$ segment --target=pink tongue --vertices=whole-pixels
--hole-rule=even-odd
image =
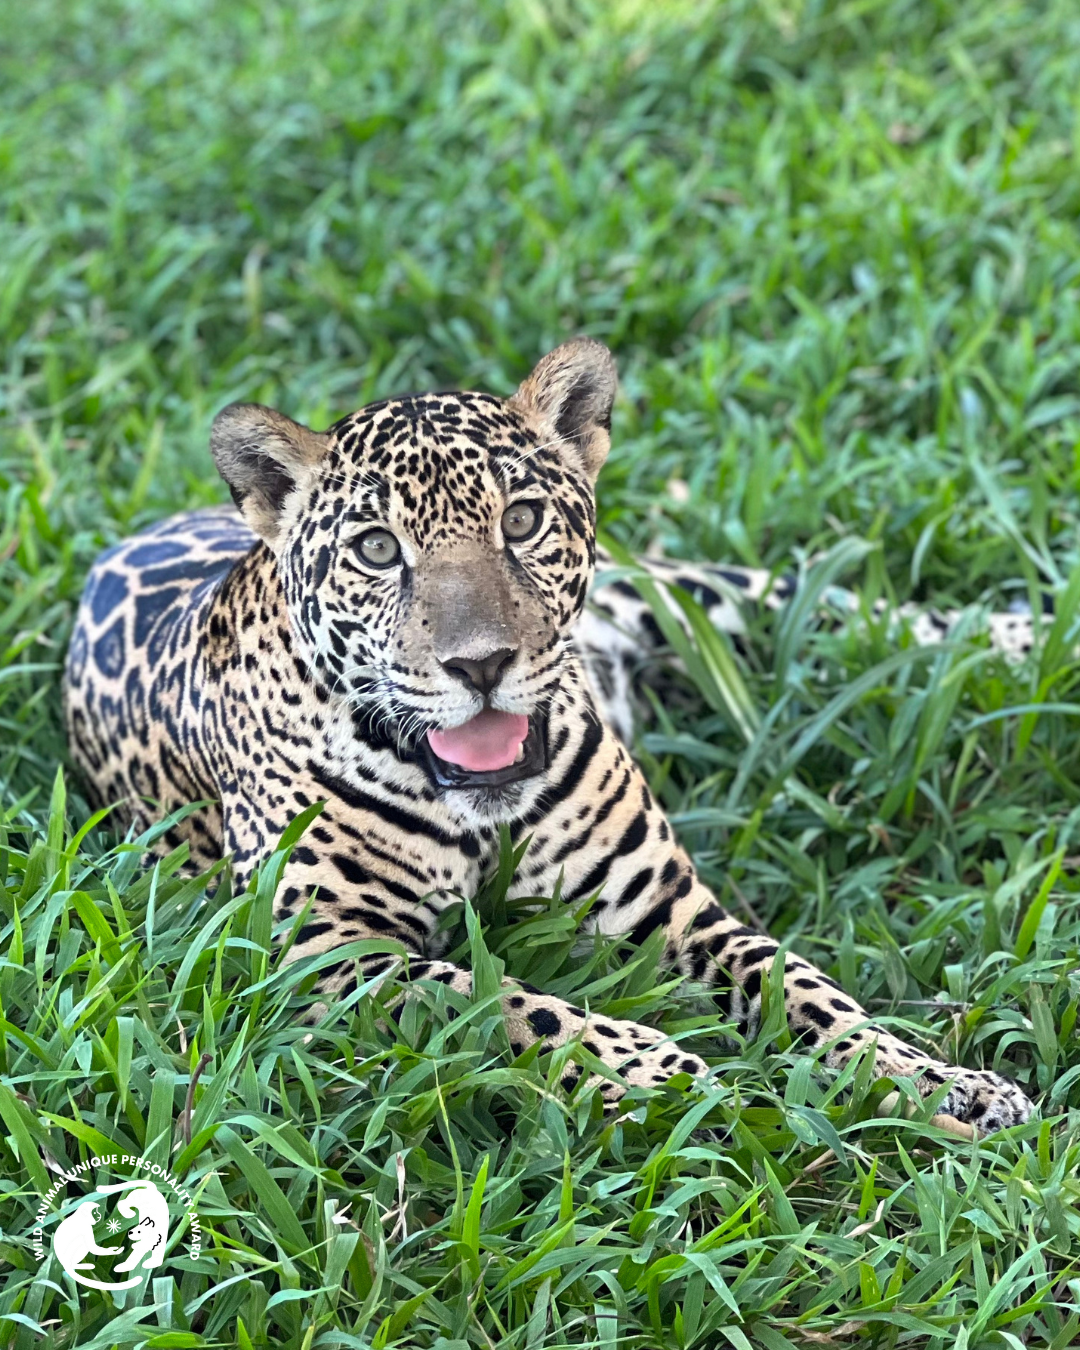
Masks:
[[[467,722],[450,730],[432,730],[427,733],[430,746],[439,757],[468,771],[490,771],[506,768],[514,763],[518,750],[528,734],[528,718],[524,715],[486,709]]]

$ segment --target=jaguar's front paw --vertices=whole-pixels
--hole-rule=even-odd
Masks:
[[[1019,1086],[1009,1079],[995,1072],[950,1068],[928,1071],[919,1081],[920,1090],[927,1096],[945,1081],[950,1083],[949,1091],[938,1108],[938,1113],[950,1115],[977,1128],[980,1134],[988,1134],[1007,1127],[1025,1122],[1031,1115],[1033,1104]]]

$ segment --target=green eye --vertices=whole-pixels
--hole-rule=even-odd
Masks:
[[[523,502],[508,507],[502,517],[502,529],[505,539],[520,543],[534,536],[539,529],[542,519],[541,507],[536,503]]]
[[[376,528],[367,531],[354,540],[352,545],[364,563],[376,568],[387,568],[396,563],[400,556],[400,546],[394,535],[386,529]]]

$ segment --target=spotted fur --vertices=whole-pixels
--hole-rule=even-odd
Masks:
[[[318,435],[262,407],[233,406],[216,419],[211,449],[239,507],[206,510],[167,520],[100,556],[87,582],[66,667],[66,712],[73,755],[100,802],[120,801],[137,824],[197,799],[213,802],[171,829],[164,844],[187,842],[199,866],[231,853],[241,884],[297,812],[319,800],[326,807],[291,855],[275,904],[279,922],[310,908],[288,956],[293,960],[327,952],[357,938],[391,938],[400,943],[407,975],[470,990],[470,973],[440,959],[435,930],[441,909],[474,891],[496,856],[499,825],[532,840],[513,887],[518,895],[546,894],[559,884],[568,904],[599,893],[589,922],[639,943],[659,928],[670,966],[715,988],[720,1007],[745,1030],[753,1029],[778,944],[729,916],[701,881],[620,738],[600,716],[576,646],[594,562],[594,480],[606,453],[616,375],[602,344],[581,338],[550,353],[509,401],[471,392],[407,397],[370,405]],[[876,1041],[876,1073],[915,1076],[924,1094],[949,1083],[942,1110],[990,1129],[1026,1119],[1031,1104],[1015,1085],[996,1074],[948,1067],[876,1025],[844,990],[799,956],[787,955],[783,978],[790,1030],[836,1066]],[[630,1084],[659,1084],[677,1074],[706,1075],[708,1066],[647,1026],[598,1016],[535,989],[507,984],[503,1005],[513,1049],[577,1040]],[[461,725],[486,702],[542,728],[544,761],[532,775],[500,785],[440,786],[424,751],[426,730]],[[332,963],[320,976],[327,997],[389,969],[390,957]],[[374,527],[392,532],[402,550],[396,566],[375,568],[357,551],[357,539]],[[514,543],[501,530],[508,504],[533,502],[542,522],[534,538]],[[498,681],[482,689],[461,671],[500,653]]]
[[[631,741],[640,700],[635,697],[635,683],[647,660],[666,649],[666,641],[651,609],[632,580],[603,549],[597,549],[597,572],[586,609],[575,628],[574,640],[602,718],[627,742]],[[676,620],[686,627],[685,615],[671,595],[672,587],[687,592],[701,604],[714,626],[742,646],[749,609],[779,612],[795,594],[799,584],[794,576],[734,565],[691,563],[649,556],[635,560],[635,570],[658,584],[657,592]],[[957,635],[962,625],[970,636],[982,626],[991,647],[1012,662],[1025,658],[1035,647],[1035,621],[1026,602],[1008,611],[983,613],[956,609],[940,610],[908,602],[891,610],[883,599],[870,610],[872,618],[886,621],[894,632],[906,627],[916,645],[927,646],[942,643]],[[848,589],[830,585],[822,595],[816,622],[835,627],[861,614],[860,596]],[[1043,597],[1043,617],[1052,622],[1053,600],[1049,595]]]

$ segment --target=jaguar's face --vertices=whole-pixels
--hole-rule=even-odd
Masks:
[[[594,519],[591,481],[503,401],[476,394],[445,394],[394,400],[360,411],[335,426],[314,483],[287,512],[279,562],[293,622],[312,663],[332,689],[382,720],[404,745],[434,749],[433,770],[448,764],[473,776],[533,772],[543,748],[543,711],[559,681],[566,636],[584,601],[593,554]]]
[[[607,426],[616,383],[610,354],[600,344],[580,339],[551,353],[509,401],[470,392],[396,398],[358,411],[319,436],[266,410],[243,406],[227,409],[215,423],[214,454],[243,512],[276,552],[295,635],[323,684],[403,752],[419,752],[436,783],[445,788],[508,783],[544,768],[547,706],[559,685],[569,631],[584,604],[594,553],[593,482],[607,449]]]

